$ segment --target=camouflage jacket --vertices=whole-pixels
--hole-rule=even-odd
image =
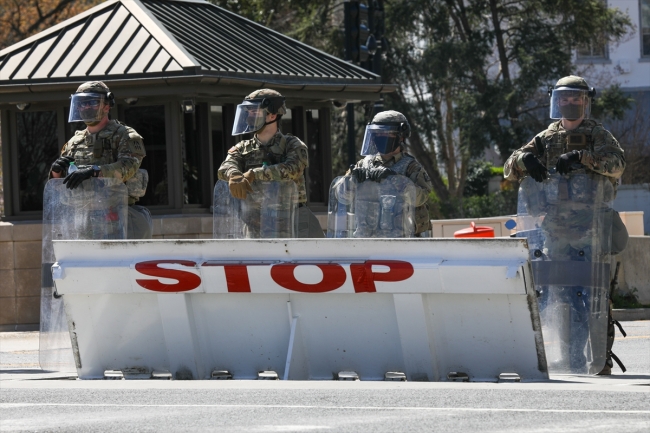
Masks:
[[[612,182],[614,189],[625,168],[625,161],[624,152],[613,135],[600,124],[590,119],[586,119],[576,129],[568,131],[564,129],[560,121],[552,123],[546,130],[536,135],[541,138],[542,148],[537,148],[534,139],[516,151],[509,157],[504,166],[504,178],[521,181],[527,174],[523,160],[523,155],[528,152],[534,153],[548,169],[554,169],[558,159],[562,154],[576,150],[580,151],[581,157],[582,171],[591,171],[607,177]]]
[[[299,139],[289,134],[282,134],[279,130],[264,146],[256,136],[250,139],[241,141],[229,149],[226,159],[221,165],[218,171],[218,176],[220,180],[228,181],[233,174],[242,174],[252,169],[256,180],[265,181],[293,180],[297,186],[299,194],[299,203],[307,202],[304,172],[309,163],[308,159],[307,146]]]
[[[406,152],[401,152],[386,160],[382,158],[381,154],[371,155],[367,156],[356,163],[356,167],[376,167],[382,165],[388,168],[403,164],[398,164],[404,157],[412,161],[407,165],[404,174],[399,169],[399,173],[407,177],[415,184],[416,192],[416,234],[429,230],[430,224],[427,204],[429,195],[433,188],[430,177],[417,160]],[[345,174],[350,176],[350,170]]]
[[[136,174],[143,159],[146,155],[142,137],[133,129],[112,119],[102,130],[95,134],[89,133],[87,129],[79,131],[65,144],[61,152],[61,156],[74,156],[76,165],[96,165],[100,167],[102,177],[114,177],[126,182]],[[129,197],[129,205],[137,201],[137,197]]]

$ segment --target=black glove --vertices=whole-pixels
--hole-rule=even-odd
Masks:
[[[366,175],[367,179],[377,182],[379,182],[389,176],[397,174],[394,170],[383,166],[379,166],[377,167],[373,167],[369,169]]]
[[[353,165],[350,165],[349,169],[352,176],[356,178],[359,183],[360,183],[364,182],[367,178],[367,171],[363,168],[361,167],[357,167]]]
[[[92,166],[88,166],[80,169],[66,176],[63,182],[68,189],[74,189],[80,185],[83,181],[92,177],[98,177],[100,170],[95,170]]]
[[[579,151],[573,150],[572,152],[566,153],[560,156],[556,164],[557,171],[561,174],[567,174],[573,170],[573,164],[580,162],[581,156]]]
[[[543,182],[543,180],[548,178],[548,174],[547,169],[540,161],[536,156],[529,152],[525,153],[522,159],[528,173],[535,181],[539,182]]]
[[[62,173],[67,173],[70,163],[74,161],[74,157],[68,156],[61,156],[52,164],[51,169],[52,172],[59,173],[64,172]]]

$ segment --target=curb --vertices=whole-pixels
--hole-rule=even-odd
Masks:
[[[614,319],[620,321],[631,321],[646,320],[650,320],[650,308],[637,308],[635,309],[614,309],[612,314]]]

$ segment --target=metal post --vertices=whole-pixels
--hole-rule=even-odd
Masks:
[[[355,119],[354,104],[348,103],[346,107],[347,115],[347,137],[348,159],[348,164],[350,165],[355,164],[356,160],[356,148],[355,143],[356,139],[355,135]]]

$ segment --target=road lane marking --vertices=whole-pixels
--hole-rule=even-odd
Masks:
[[[248,405],[190,404],[112,404],[64,403],[0,403],[0,408],[35,407],[42,407],[46,406],[59,407],[92,407],[139,408],[231,408],[254,408],[303,409],[360,410],[371,410],[376,411],[380,410],[439,411],[493,412],[551,413],[628,414],[646,414],[650,415],[650,410],[596,410],[574,409],[526,409],[504,408],[484,408],[432,407],[402,407],[388,406],[384,407],[362,406],[319,406],[297,405]]]

